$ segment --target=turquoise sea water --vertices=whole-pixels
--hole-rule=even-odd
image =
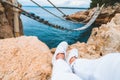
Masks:
[[[91,28],[88,29],[83,31],[73,31],[75,32],[68,31],[64,31],[52,28],[41,23],[39,23],[25,16],[21,15],[22,23],[23,21],[24,30],[24,34],[28,36],[36,36],[42,41],[46,43],[49,47],[50,48],[56,47],[61,41],[66,41],[70,44],[72,44],[78,41],[82,42],[86,42],[90,34],[91,30]],[[85,24],[72,23],[68,21],[64,21],[60,19],[55,17],[48,13],[38,7],[23,7],[23,9],[29,12],[30,12],[34,13],[42,18],[45,18],[43,19],[47,20],[52,23],[55,24],[71,29],[80,27],[84,25]],[[61,9],[64,13],[69,14],[70,14],[74,13],[78,11],[82,11],[86,9]],[[61,14],[54,8],[45,8],[59,16],[62,16],[62,14]]]

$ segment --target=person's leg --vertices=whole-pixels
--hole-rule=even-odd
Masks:
[[[92,60],[82,59],[77,59],[76,53],[78,52],[74,50],[72,50],[70,56],[71,56],[68,60],[69,64],[71,65],[72,69],[76,75],[77,75],[83,79],[88,80],[119,80],[120,78],[120,67],[119,69],[120,65],[120,53],[115,53],[109,54],[105,56],[104,56],[101,58]]]
[[[96,79],[97,80],[120,80],[120,53],[111,53],[113,54],[108,54],[104,56],[97,60],[99,60],[99,66],[97,67],[95,73],[94,71],[94,75]]]
[[[71,69],[67,63],[62,59],[58,59],[53,66],[52,79],[53,80],[81,80],[77,75],[73,74]]]
[[[72,49],[69,54],[68,57],[67,61],[69,65],[70,65],[73,72],[78,76],[84,80],[92,80],[92,74],[94,69],[95,63],[95,62],[85,59],[78,59],[78,50],[76,49]]]
[[[65,55],[67,47],[67,43],[65,42],[63,42],[59,44],[53,57],[52,63],[53,63],[52,79],[50,80],[81,80],[79,77],[72,73],[72,71],[70,67],[66,62],[65,59]]]

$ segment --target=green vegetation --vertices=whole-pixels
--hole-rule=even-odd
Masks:
[[[98,3],[101,5],[105,3],[107,5],[105,6],[114,5],[114,3],[119,2],[120,2],[120,0],[90,0],[92,1],[90,5],[90,8],[96,7],[97,6],[97,2]]]

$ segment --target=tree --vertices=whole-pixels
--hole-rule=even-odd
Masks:
[[[98,3],[101,5],[105,3],[107,5],[105,6],[113,5],[117,2],[120,2],[120,0],[90,0],[92,1],[90,5],[91,9],[92,8],[97,6],[97,2]]]

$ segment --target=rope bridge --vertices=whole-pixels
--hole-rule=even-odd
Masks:
[[[45,20],[42,18],[41,18],[38,16],[34,14],[28,12],[16,6],[11,3],[4,0],[2,2],[11,6],[12,7],[19,9],[21,12],[22,10],[22,14],[36,21],[44,24],[57,29],[71,31],[77,31],[84,30],[90,27],[94,22],[99,15],[104,5],[100,6],[102,7],[97,6],[96,10],[91,19],[87,24],[82,27],[75,29],[70,29],[57,25],[50,23],[48,22],[50,21]],[[47,12],[48,12],[53,15],[59,18],[61,17],[59,17],[56,15],[55,15],[47,10]],[[33,3],[33,0],[31,0],[32,1]],[[38,6],[41,7],[43,6]],[[37,5],[39,5],[38,3]],[[34,3],[35,3],[36,2],[34,2]],[[43,9],[44,9],[44,8],[43,7]],[[45,11],[46,11],[46,10],[45,9]]]

